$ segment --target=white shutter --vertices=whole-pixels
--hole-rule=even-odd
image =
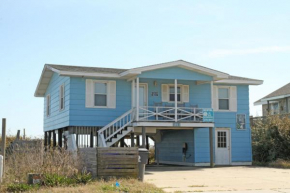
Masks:
[[[108,85],[107,98],[107,104],[108,108],[116,108],[116,81],[108,81]]]
[[[94,85],[93,80],[89,79],[87,79],[86,82],[86,107],[89,108],[93,107],[94,105]]]
[[[212,107],[214,111],[218,111],[219,107],[218,109],[218,87],[217,86],[213,86],[213,90],[212,93],[213,91],[212,96]]]
[[[182,102],[189,102],[189,85],[182,85],[181,90]]]
[[[169,86],[165,84],[161,84],[163,85],[161,86],[162,88],[162,92],[161,90],[162,94],[162,102],[168,102],[169,100]]]
[[[230,106],[230,111],[236,112],[237,110],[237,90],[236,86],[231,86],[230,89],[230,101],[229,101],[230,103],[229,108]]]

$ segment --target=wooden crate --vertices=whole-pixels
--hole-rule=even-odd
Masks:
[[[102,178],[115,177],[128,177],[137,178],[138,176],[138,149],[136,148],[126,148],[110,147],[106,147],[104,148],[97,148],[97,169],[98,177]]]

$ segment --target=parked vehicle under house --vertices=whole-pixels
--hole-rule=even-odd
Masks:
[[[215,163],[217,165],[250,165],[252,161],[251,138],[251,129],[249,123],[249,85],[259,85],[264,82],[260,80],[239,77],[184,61],[179,60],[171,62],[130,69],[118,69],[90,67],[67,66],[46,64],[44,68],[35,93],[35,97],[44,97],[44,130],[46,139],[53,137],[55,146],[57,134],[59,140],[58,145],[62,145],[61,135],[64,130],[76,135],[76,142],[79,147],[85,144],[91,147],[98,146],[112,146],[125,138],[134,138],[142,133],[154,140],[156,149],[156,158],[161,163],[184,165],[205,166]],[[82,135],[88,135],[83,139]]]

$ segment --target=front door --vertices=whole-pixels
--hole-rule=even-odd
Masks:
[[[231,146],[230,141],[230,129],[221,129],[217,128],[216,130],[215,137],[215,144],[216,142],[215,149],[215,164],[218,165],[230,165],[230,150]]]
[[[140,106],[139,113],[140,117],[145,116],[146,111],[143,109],[147,109],[147,98],[148,94],[147,91],[148,93],[147,88],[147,84],[144,84],[140,83],[139,90],[139,108]],[[135,92],[135,96],[137,96],[136,94]],[[134,90],[137,91],[137,89]]]

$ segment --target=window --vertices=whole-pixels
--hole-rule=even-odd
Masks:
[[[217,143],[218,147],[219,148],[226,148],[227,146],[227,139],[226,132],[224,131],[219,131],[217,132],[218,136],[217,135],[218,142],[217,140],[218,144]]]
[[[170,102],[174,102],[175,100],[175,88],[174,86],[170,86],[169,89],[169,100]],[[181,102],[181,87],[179,86],[177,86],[177,101],[180,102]]]
[[[107,106],[107,83],[102,83],[96,82],[95,84],[94,101],[94,106]]]
[[[229,89],[227,88],[219,88],[218,91],[218,96],[219,110],[229,110]]]
[[[64,85],[61,85],[60,87],[59,94],[60,108],[60,110],[63,110],[64,108]]]
[[[276,103],[272,103],[270,107],[271,113],[271,114],[276,115],[274,114],[279,114],[279,102],[274,102]]]
[[[46,115],[49,116],[50,116],[50,102],[51,104],[50,99],[50,95],[47,95],[46,100]]]

